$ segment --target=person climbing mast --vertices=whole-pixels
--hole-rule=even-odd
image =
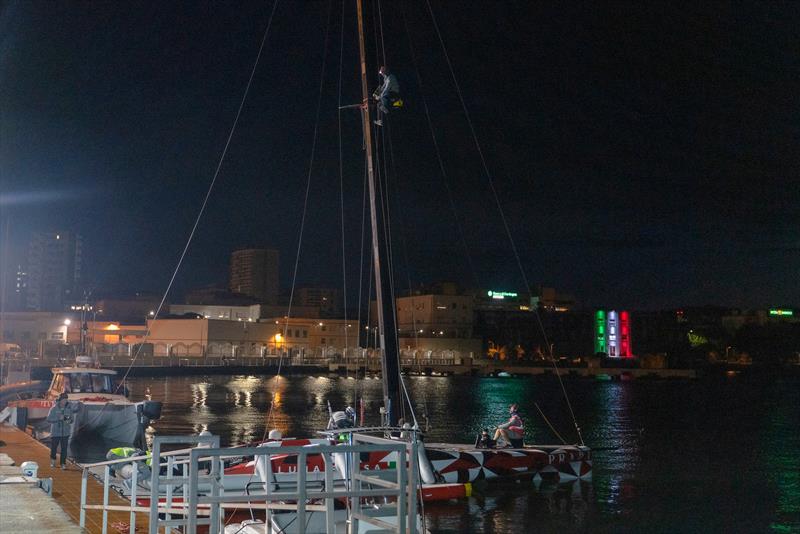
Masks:
[[[379,74],[381,78],[381,85],[373,94],[373,98],[377,101],[377,105],[379,113],[377,119],[374,121],[377,126],[383,126],[383,116],[387,115],[392,107],[402,107],[402,101],[400,97],[400,91],[399,84],[395,75],[390,72],[386,66],[381,66],[379,70]]]

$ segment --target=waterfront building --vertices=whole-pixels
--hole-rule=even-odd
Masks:
[[[301,287],[296,290],[295,296],[297,305],[310,308],[317,308],[321,317],[340,317],[342,312],[341,297],[341,293],[338,289],[332,288],[308,287]]]
[[[565,312],[575,309],[577,305],[576,300],[572,295],[558,293],[555,288],[539,286],[537,294],[531,296],[531,306],[548,311],[559,312]]]
[[[28,251],[26,309],[38,311],[60,311],[64,309],[65,303],[78,297],[82,271],[82,238],[80,234],[68,231],[34,232],[29,245]]]
[[[339,352],[347,346],[357,347],[358,322],[331,319],[321,320],[314,318],[293,318],[287,319],[278,317],[256,322],[213,319],[157,319],[148,321],[149,335],[147,341],[152,347],[152,356],[157,357],[173,356],[180,357],[260,357],[275,356],[287,351],[306,354],[319,353],[323,351]]]
[[[626,311],[618,312],[614,310],[607,311],[598,309],[595,313],[594,328],[594,343],[595,353],[603,353],[612,358],[632,358],[630,313]]]
[[[444,294],[415,294],[395,299],[397,314],[397,324],[400,349],[421,354],[429,354],[434,351],[455,351],[465,354],[472,353],[477,356],[482,352],[481,340],[473,336],[474,308],[474,298],[470,295],[458,295],[453,293]],[[373,302],[372,321],[372,337],[367,340],[369,346],[374,344],[376,311]]]
[[[178,316],[190,313],[198,314],[208,319],[216,319],[238,321],[247,321],[252,322],[257,321],[262,317],[261,312],[262,305],[257,304],[246,306],[201,305],[187,304],[173,304],[169,306],[169,313],[174,316]]]
[[[236,250],[232,253],[230,263],[230,280],[229,287],[232,292],[253,297],[260,303],[277,304],[279,292],[279,251],[272,249],[259,249],[253,248]]]
[[[146,319],[155,313],[161,301],[161,296],[148,293],[136,293],[131,295],[106,296],[95,300],[91,307],[91,314],[87,313],[87,317],[104,321],[115,321],[125,323],[138,323],[143,324]],[[75,308],[79,309],[82,304],[78,304]]]
[[[40,353],[48,347],[56,345],[62,345],[79,340],[80,336],[80,326],[78,318],[73,314],[66,314],[62,312],[8,312],[0,313],[0,342],[19,345],[26,353]]]
[[[257,304],[243,305],[219,304],[190,304],[175,304],[169,306],[169,313],[174,316],[189,314],[196,314],[208,319],[257,322],[276,317],[285,317],[289,306],[281,304],[277,305]],[[301,317],[316,319],[320,317],[319,308],[311,306],[298,306],[292,305],[291,314]]]

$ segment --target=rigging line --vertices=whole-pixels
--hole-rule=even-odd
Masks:
[[[426,0],[433,24],[452,78],[469,127],[475,145],[501,217],[505,230],[513,251],[525,285],[530,294],[530,285],[520,259],[515,242],[513,238],[505,215],[496,190],[491,172],[489,170],[483,151],[476,134],[474,127],[452,64],[440,31],[436,18],[429,0]]]
[[[381,50],[383,62],[383,65],[386,66],[386,51],[384,39],[384,30],[382,17],[381,4],[381,0],[376,0],[378,18],[380,31],[379,31],[381,46]]]
[[[531,294],[531,288],[512,235],[490,172],[467,107],[451,61],[441,34],[440,29],[431,5],[430,0],[425,0],[428,10],[452,78],[478,153],[506,232],[527,291]],[[555,360],[552,347],[548,344],[550,351],[550,359],[556,371],[556,375],[562,390],[580,442],[584,444],[581,432],[565,387]],[[539,325],[546,343],[547,337],[538,310],[534,310]]]
[[[421,95],[426,118],[442,178],[442,182],[445,188],[448,197],[450,208],[452,212],[469,267],[476,287],[480,287],[480,284],[473,260],[469,250],[461,223],[453,197],[452,190],[449,184],[448,177],[444,164],[438,140],[436,136],[426,96],[425,96],[423,84],[417,60],[416,53],[412,40],[410,30],[405,12],[403,8],[402,15],[408,40],[411,57]]]
[[[389,192],[389,168],[391,168],[391,176],[397,177],[396,168],[394,160],[393,141],[388,120],[386,126],[387,130],[382,133],[382,148],[384,152],[383,160],[384,164],[385,186],[383,192],[385,199],[385,214],[387,233],[387,248],[389,248],[390,265],[394,266],[394,257],[392,244],[391,223],[390,207],[391,201],[391,196]],[[410,278],[408,257],[404,239],[402,210],[398,209],[397,211],[400,218],[400,228],[401,246],[406,264],[406,272],[410,290]],[[411,399],[404,383],[402,383],[405,394],[405,398],[411,411],[415,424],[417,423]],[[390,278],[392,295],[393,299],[397,295],[394,271],[392,268]],[[398,359],[401,355],[399,329],[395,328],[396,345],[398,348]],[[386,139],[388,139],[389,151],[389,158],[386,157]],[[395,307],[395,322],[397,325],[396,305]],[[395,197],[399,204],[399,193]],[[402,373],[399,373],[401,379],[402,381]]]
[[[316,113],[312,142],[304,201],[296,255],[293,272],[292,283],[288,305],[284,331],[284,340],[287,337],[290,317],[297,277],[299,263],[302,247],[306,217],[308,209],[308,202],[315,158],[320,118],[325,74],[327,62],[328,46],[328,41],[330,30],[330,24],[332,8],[332,0],[329,0],[328,11],[324,41]],[[279,376],[283,356],[281,355],[278,370]]]
[[[391,241],[391,221],[389,209],[389,179],[386,164],[385,139],[383,131],[378,132],[379,128],[375,126],[375,134],[376,142],[380,147],[376,146],[376,154],[377,188],[377,193],[381,203],[385,249],[387,256],[389,293],[388,297],[393,307],[392,319],[394,323],[394,338],[398,362],[400,361],[400,350],[399,337],[397,329],[396,299],[393,255]],[[401,404],[400,409],[405,419],[405,404]],[[398,377],[402,380],[399,364],[397,371]],[[381,149],[384,153],[381,160],[380,153]]]
[[[163,308],[164,304],[192,241],[222,167],[224,161],[244,105],[246,101],[260,59],[269,33],[278,3],[276,0],[273,6],[252,68],[233,123],[231,127],[211,182],[209,186],[200,210],[196,218],[192,229],[162,298],[153,317],[154,322]],[[130,372],[151,332],[150,327],[147,326],[144,337],[137,350],[120,383],[124,382]]]
[[[362,308],[363,275],[364,271],[364,250],[366,207],[366,201],[368,173],[367,162],[365,157],[362,185],[362,204],[361,215],[362,213],[360,236],[359,278],[357,307],[358,305],[358,344],[360,349],[360,344]],[[370,289],[367,294],[367,334],[365,340],[365,349],[368,349],[369,339],[369,299]],[[358,380],[354,385],[354,394],[357,398],[353,400],[357,403],[359,390]],[[366,351],[364,352],[365,362],[365,373],[367,368],[366,355]],[[358,376],[358,372],[356,372],[356,379]]]
[[[535,406],[544,420],[548,425],[553,433],[563,442],[561,443],[567,444],[566,440],[559,434],[541,409],[538,404],[539,403],[534,403]]]
[[[415,345],[415,354],[419,344],[419,338],[415,322],[415,299],[413,295],[413,288],[411,280],[410,262],[408,257],[407,242],[404,229],[405,228],[402,205],[400,203],[400,196],[398,193],[396,197],[398,205],[397,214],[400,219],[399,223],[401,247],[403,257],[406,267],[406,275],[409,293],[411,297],[412,306],[411,313],[411,321]],[[392,169],[392,175],[396,177],[399,176],[396,170],[391,124],[387,121],[387,135],[388,139],[390,168]],[[424,415],[427,427],[428,415],[427,396],[424,388],[422,388],[423,406]],[[423,369],[421,361],[417,360],[419,372]],[[411,407],[411,399],[407,396],[407,401]],[[398,348],[399,346],[399,331],[398,333]]]
[[[338,120],[338,147],[339,163],[340,197],[341,233],[342,267],[343,287],[343,300],[345,324],[345,360],[346,376],[349,376],[349,370],[347,352],[349,345],[347,322],[347,279],[346,262],[345,229],[344,190],[343,167],[342,132],[341,113],[342,115],[342,82],[343,60],[344,38],[344,25],[345,5],[344,0],[341,1],[341,20],[339,65],[338,90],[338,112],[337,116]]]

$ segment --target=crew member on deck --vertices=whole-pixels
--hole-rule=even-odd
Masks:
[[[498,426],[494,436],[495,443],[501,437],[510,445],[506,445],[515,448],[523,448],[523,443],[524,429],[522,420],[518,413],[518,405],[515,403],[510,405],[509,410],[511,416],[508,422]]]

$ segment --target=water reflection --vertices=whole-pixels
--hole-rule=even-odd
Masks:
[[[658,530],[677,532],[800,530],[800,380],[790,379],[760,383],[739,377],[735,380],[676,382],[663,381],[601,382],[573,379],[564,382],[587,444],[594,448],[594,475],[592,484],[549,485],[524,482],[493,484],[465,502],[426,504],[431,531],[488,532],[585,532],[644,531],[658,524]],[[281,377],[232,376],[226,377],[161,377],[129,380],[132,398],[142,399],[148,388],[154,399],[163,401],[163,418],[152,425],[159,434],[189,434],[206,429],[221,436],[222,444],[239,444],[261,439],[270,428],[279,428],[285,436],[309,436],[328,423],[328,402],[335,411],[364,399],[366,424],[378,424],[382,393],[381,380],[288,376]],[[506,421],[508,404],[518,401],[526,424],[526,442],[557,443],[556,438],[535,410],[537,402],[559,433],[571,442],[578,438],[561,389],[555,377],[526,378],[414,377],[406,379],[418,419],[430,418],[429,441],[471,442],[479,429]]]

